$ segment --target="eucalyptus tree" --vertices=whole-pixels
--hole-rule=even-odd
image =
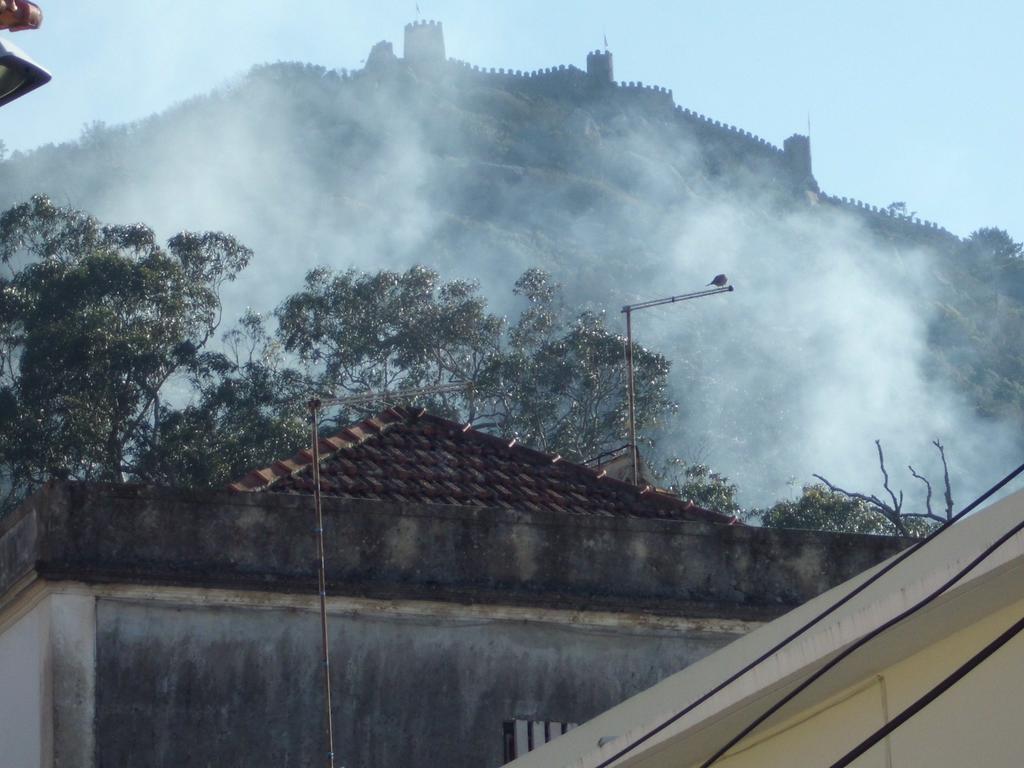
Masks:
[[[396,391],[450,383],[465,383],[468,394],[492,359],[499,354],[504,320],[486,311],[486,302],[473,282],[459,281],[443,282],[435,271],[417,265],[402,273],[383,271],[371,274],[349,270],[339,273],[323,267],[308,272],[302,289],[286,299],[277,309],[278,335],[285,350],[305,365],[316,391],[338,395]],[[456,417],[473,417],[473,394],[427,398],[429,407],[441,414]],[[344,418],[351,413],[342,413],[335,418]]]
[[[530,445],[577,460],[585,460],[603,452],[622,446],[627,438],[626,377],[623,336],[608,328],[604,313],[592,310],[569,312],[561,302],[560,289],[542,269],[527,270],[513,290],[526,301],[526,307],[508,333],[502,355],[495,360],[486,380],[491,420],[502,433],[518,436]],[[638,426],[651,432],[664,423],[677,409],[668,395],[669,360],[635,344],[634,356]]]
[[[138,476],[138,458],[149,451],[161,392],[173,376],[189,369],[215,333],[221,318],[220,289],[250,262],[251,252],[229,235],[213,232],[176,234],[161,247],[152,230],[142,224],[107,225],[80,211],[58,205],[39,195],[0,214],[0,262],[8,269],[0,279],[0,455],[7,506],[49,478],[73,478],[118,481]]]
[[[476,284],[464,281],[443,282],[435,271],[419,266],[400,273],[385,271],[369,274],[351,270],[340,273],[321,268],[308,273],[303,289],[290,297],[276,310],[283,349],[298,356],[321,391],[340,393],[382,392],[456,382],[468,385],[462,393],[423,399],[431,411],[462,420],[546,451],[584,460],[625,440],[625,379],[622,336],[610,330],[599,312],[567,312],[560,298],[560,289],[543,270],[529,270],[515,284],[514,291],[525,303],[514,323],[489,312]],[[654,427],[675,409],[667,394],[668,360],[655,353],[636,347],[639,423]]]
[[[279,342],[267,331],[264,318],[251,310],[245,313],[236,327],[224,334],[220,350],[199,353],[187,374],[194,394],[191,401],[179,409],[161,405],[159,439],[152,441],[140,459],[138,471],[147,481],[166,485],[222,486],[244,475],[248,470],[268,465],[276,459],[292,455],[309,441],[308,417],[305,405],[311,394],[310,382],[297,369],[291,368]]]

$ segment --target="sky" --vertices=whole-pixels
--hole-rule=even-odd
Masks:
[[[819,2],[631,2],[419,0],[421,17],[443,21],[448,55],[483,66],[529,70],[563,63],[584,67],[586,51],[601,47],[605,36],[614,55],[616,79],[670,87],[679,104],[780,144],[790,133],[811,131],[815,174],[824,191],[882,206],[895,201],[963,236],[982,226],[997,226],[1024,240],[1024,153],[1020,153],[1024,108],[1017,83],[1024,61],[1018,33],[1024,24],[1024,4],[1005,1],[823,3]],[[230,0],[134,0],[100,4],[78,0],[37,0],[45,13],[43,29],[6,35],[54,73],[52,83],[0,111],[0,135],[10,151],[75,139],[93,120],[114,124],[136,120],[235,79],[254,64],[282,60],[305,61],[333,68],[359,68],[373,42],[391,40],[400,55],[403,25],[418,16],[415,1],[306,0],[302,3]]]

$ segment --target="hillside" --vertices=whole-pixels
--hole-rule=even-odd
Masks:
[[[570,299],[615,317],[622,303],[699,288],[718,272],[728,272],[738,290],[727,298],[653,311],[637,317],[637,339],[673,359],[673,384],[682,409],[676,428],[657,437],[664,452],[710,462],[739,483],[749,504],[770,502],[818,471],[848,486],[868,487],[878,480],[872,440],[881,437],[892,450],[894,467],[911,462],[930,468],[929,440],[944,439],[964,496],[1017,459],[1024,414],[1024,276],[1019,258],[999,251],[999,239],[964,241],[939,227],[823,193],[812,175],[809,139],[793,136],[781,147],[680,108],[663,88],[613,82],[610,54],[591,53],[586,70],[563,66],[539,73],[484,72],[444,57],[439,26],[416,25],[407,39],[404,58],[395,57],[387,43],[376,46],[359,72],[338,72],[307,64],[261,65],[235,83],[130,126],[90,126],[77,143],[41,148],[0,162],[0,208],[40,192],[113,222],[145,221],[163,235],[185,229],[229,231],[256,251],[255,261],[227,293],[229,319],[248,306],[269,313],[317,264],[373,270],[427,264],[448,278],[473,277],[499,311],[512,307],[509,287],[527,267],[542,266],[562,282]]]

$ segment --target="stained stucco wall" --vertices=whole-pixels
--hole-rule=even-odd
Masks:
[[[723,645],[734,637],[724,632],[654,629],[623,623],[616,627],[488,617],[486,610],[470,615],[397,615],[378,608],[357,612],[332,610],[330,624],[338,766],[388,768],[496,766],[502,762],[502,722],[517,717],[579,723]],[[195,605],[101,598],[97,611],[97,697],[95,722],[98,766],[315,766],[323,752],[319,617],[314,611],[282,607]]]

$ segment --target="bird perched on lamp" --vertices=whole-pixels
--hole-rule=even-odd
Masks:
[[[728,283],[728,277],[724,274],[718,274],[707,284],[708,286],[723,287]]]

